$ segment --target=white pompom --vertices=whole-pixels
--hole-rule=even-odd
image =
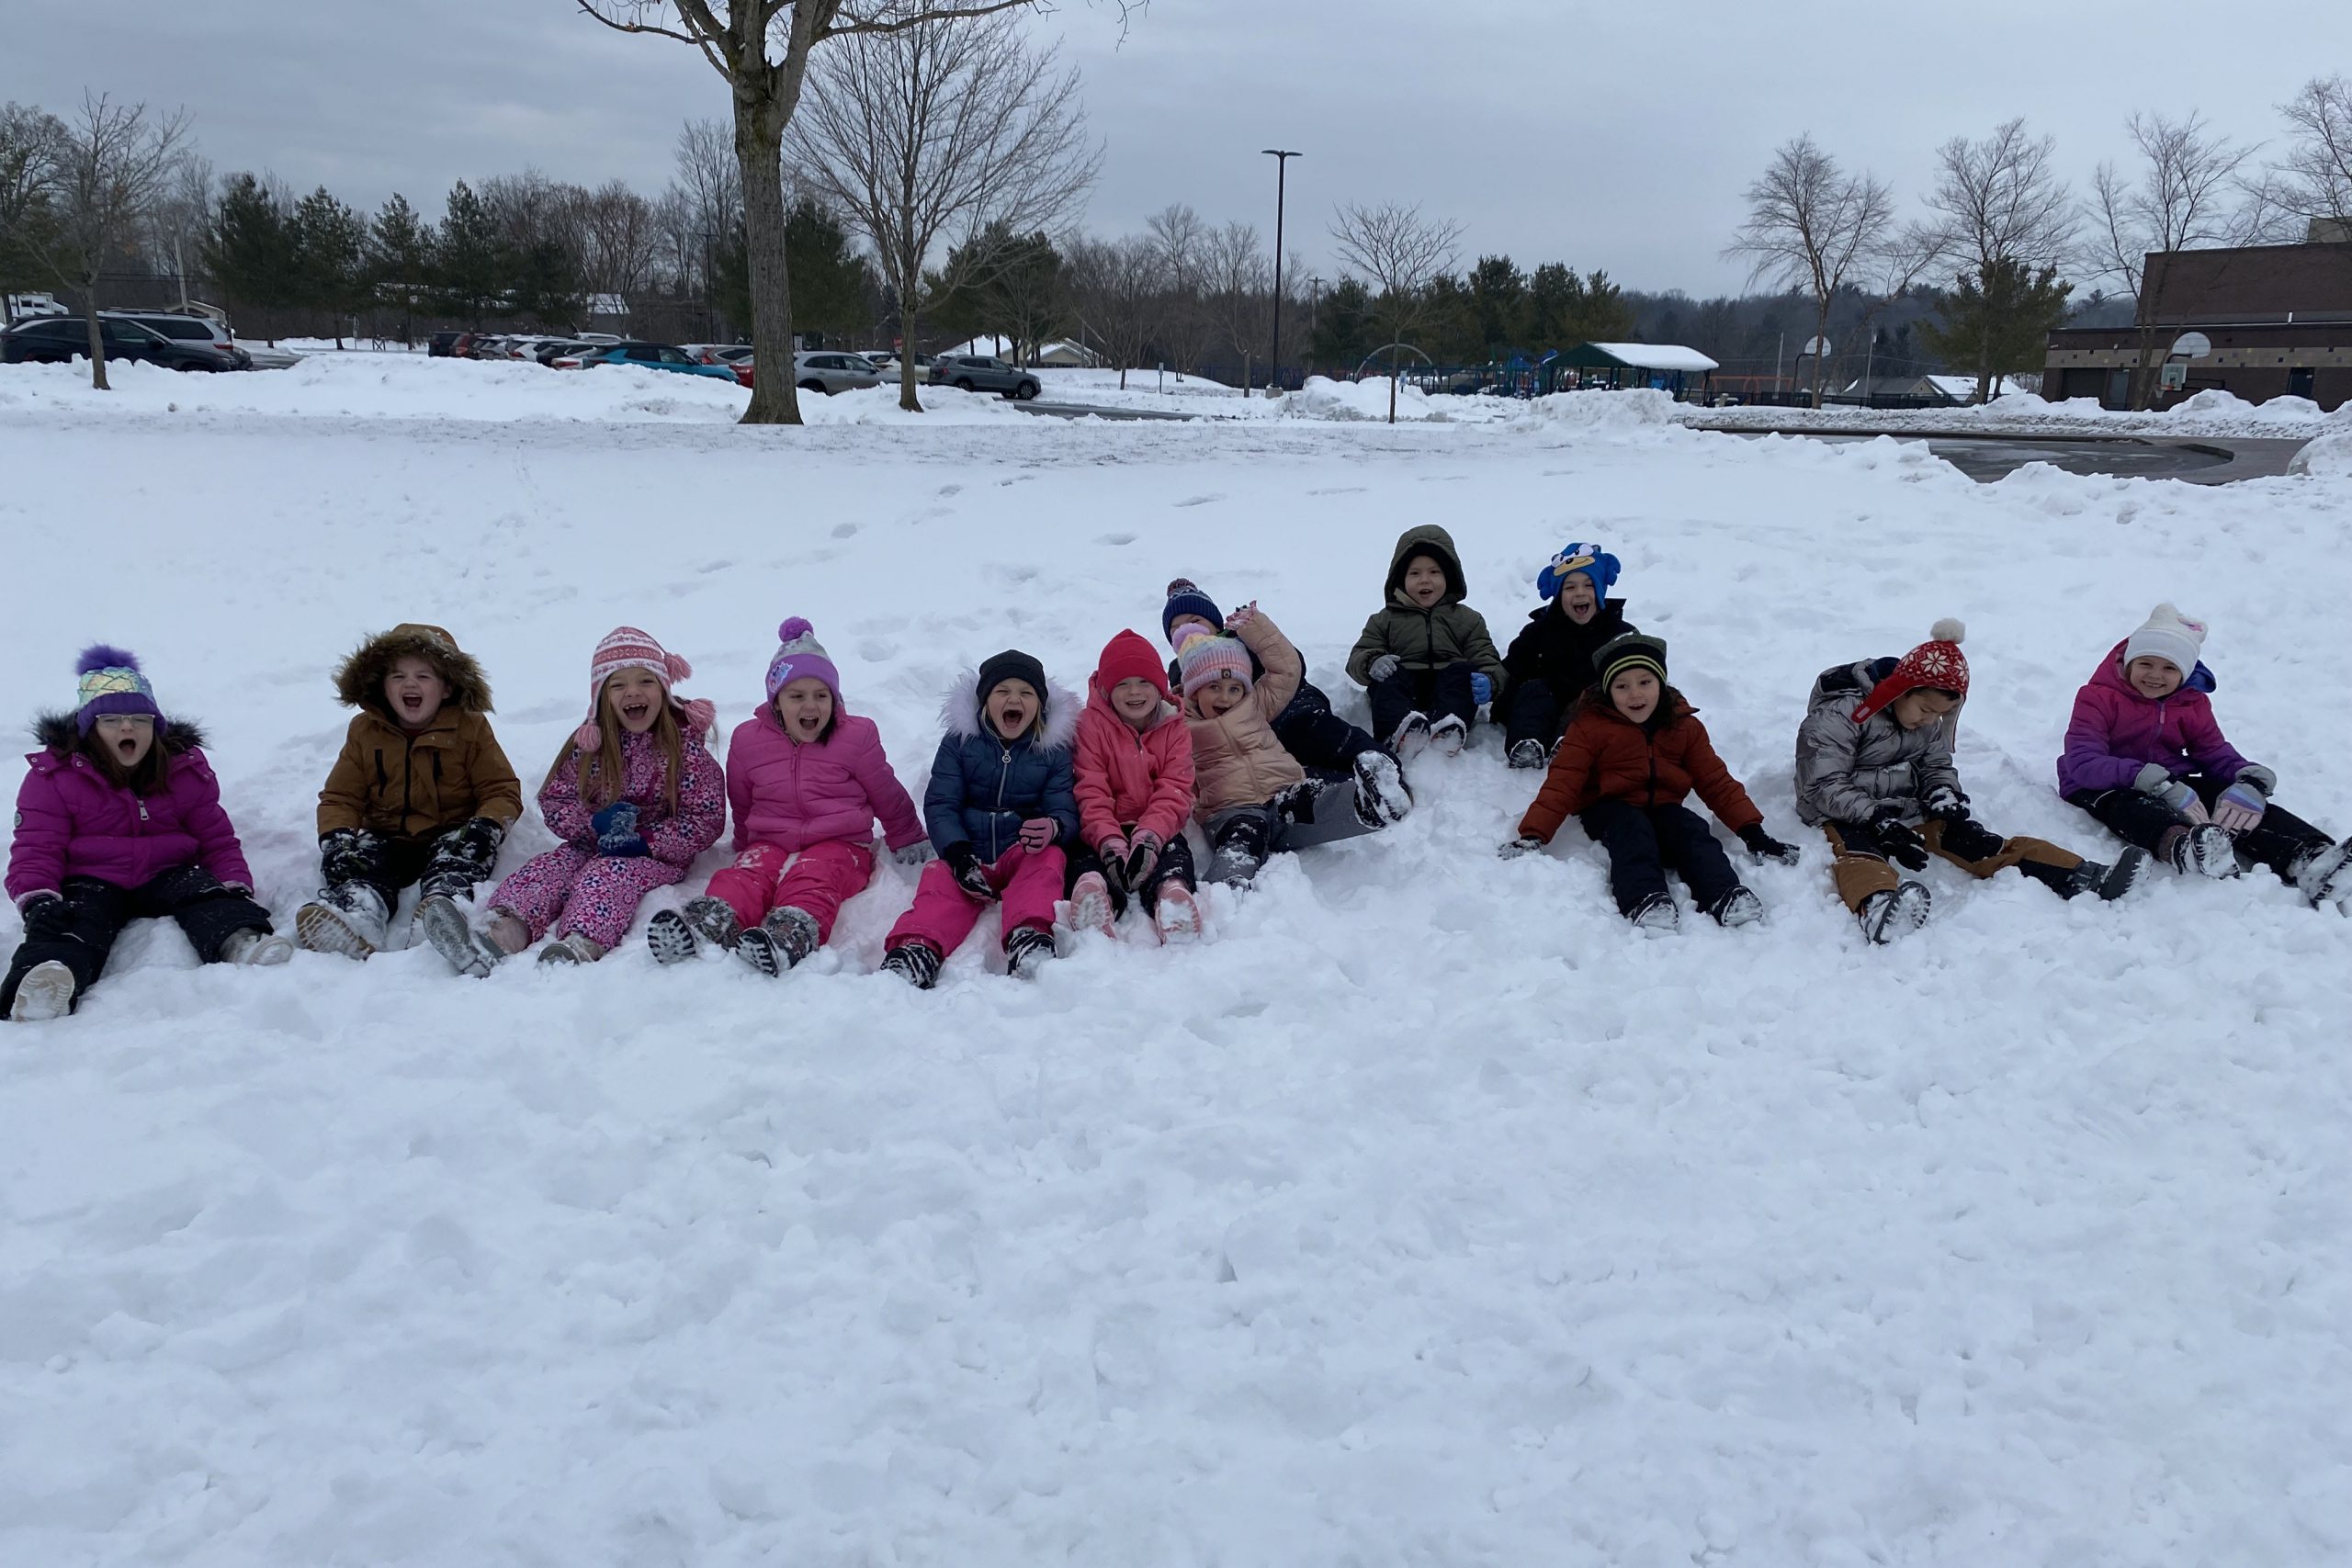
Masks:
[[[1965,632],[1964,623],[1956,618],[1945,617],[1935,622],[1930,631],[1930,640],[1959,644],[1963,640]]]

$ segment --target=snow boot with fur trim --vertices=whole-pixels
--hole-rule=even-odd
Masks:
[[[298,910],[295,919],[296,936],[304,949],[365,960],[382,949],[386,941],[389,912],[376,886],[355,879],[330,887]]]

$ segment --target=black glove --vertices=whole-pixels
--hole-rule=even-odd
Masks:
[[[1951,785],[1939,785],[1927,795],[1923,802],[1924,812],[1928,817],[1951,822],[1965,821],[1970,815],[1966,795]]]
[[[1889,811],[1875,816],[1868,825],[1869,830],[1877,840],[1883,852],[1890,859],[1910,870],[1925,870],[1929,857],[1924,840],[1895,813]]]
[[[322,874],[330,885],[372,876],[377,873],[380,860],[380,842],[377,835],[363,829],[347,828],[330,830],[321,836]]]
[[[942,856],[960,887],[970,897],[984,901],[993,901],[998,894],[988,879],[985,869],[968,842],[959,842],[945,849]]]
[[[477,816],[447,836],[452,839],[470,855],[493,858],[503,841],[505,829],[494,819]]]
[[[1800,852],[1796,847],[1773,839],[1758,822],[1741,829],[1738,836],[1744,844],[1757,860],[1770,859],[1783,864],[1796,864],[1800,860]]]
[[[1123,886],[1139,891],[1145,889],[1148,880],[1158,866],[1162,848],[1161,842],[1157,835],[1147,830],[1138,830],[1130,840],[1130,851],[1123,871]]]

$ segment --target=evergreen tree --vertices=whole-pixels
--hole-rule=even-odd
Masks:
[[[462,179],[452,186],[434,248],[433,297],[437,312],[463,319],[478,331],[486,313],[503,309],[514,268],[499,236],[493,214]]]
[[[786,220],[786,265],[791,280],[796,331],[845,336],[871,325],[867,268],[843,229],[827,208],[806,198],[792,206]],[[750,320],[751,302],[746,237],[740,224],[713,260],[713,297],[720,313],[740,331]]]
[[[366,244],[365,269],[375,299],[399,309],[401,320],[402,345],[413,345],[414,315],[423,304],[432,270],[432,234],[402,196],[395,193],[379,212],[370,227]]]
[[[522,247],[502,246],[500,254],[508,287],[504,307],[511,314],[531,318],[544,329],[568,330],[585,310],[587,303],[578,264],[567,247],[554,238],[543,238]]]
[[[1470,276],[1468,285],[1483,358],[1498,358],[1510,348],[1521,345],[1527,331],[1527,278],[1509,255],[1480,256]]]
[[[215,209],[202,244],[204,268],[232,302],[271,313],[300,303],[301,290],[293,220],[256,176],[248,172],[232,175]]]
[[[1339,376],[1351,375],[1363,358],[1379,345],[1374,340],[1369,291],[1360,280],[1347,276],[1322,294],[1315,308],[1311,342],[1313,361]]]
[[[1948,366],[1975,370],[1978,401],[1988,400],[1995,378],[2039,368],[2044,364],[2047,334],[2066,322],[2071,285],[2057,278],[2054,266],[2033,267],[2006,257],[1962,276],[1939,301],[1939,321],[1919,322],[1917,335],[1924,350]]]
[[[301,200],[294,212],[292,228],[299,293],[302,302],[329,314],[337,348],[343,348],[346,318],[366,305],[368,299],[363,254],[367,230],[360,216],[322,186]]]

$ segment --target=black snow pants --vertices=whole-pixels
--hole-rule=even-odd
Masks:
[[[26,915],[26,938],[17,950],[0,990],[0,1017],[7,1013],[25,974],[40,963],[62,962],[75,977],[77,998],[97,982],[119,932],[133,919],[169,917],[176,919],[202,962],[219,962],[225,941],[238,931],[272,931],[270,917],[250,896],[229,888],[199,866],[182,866],[166,872],[133,889],[93,878],[65,877],[60,899],[38,900]]]
[[[1385,679],[1373,682],[1369,688],[1374,733],[1391,740],[1408,714],[1419,711],[1432,720],[1449,715],[1459,717],[1466,726],[1474,721],[1476,708],[1472,684],[1473,667],[1464,661],[1429,670],[1398,669]]]
[[[1604,847],[1610,860],[1611,890],[1622,914],[1631,917],[1648,897],[1668,892],[1667,870],[1679,871],[1701,910],[1713,914],[1739,881],[1722,845],[1704,819],[1681,805],[1645,807],[1605,797],[1586,809],[1578,818],[1589,837]]]
[[[2064,798],[2084,809],[2128,842],[2162,856],[2170,848],[2163,841],[2170,829],[2188,827],[2189,820],[2159,800],[2133,788],[2077,792]],[[2290,883],[2308,857],[2333,842],[2324,831],[2272,803],[2256,827],[2233,838],[2240,862],[2264,864]],[[2209,809],[2227,784],[2201,773],[2185,779]]]
[[[1311,775],[1330,779],[1351,777],[1355,757],[1363,751],[1386,749],[1371,735],[1334,713],[1326,693],[1304,681],[1291,701],[1271,725],[1280,743]]]

